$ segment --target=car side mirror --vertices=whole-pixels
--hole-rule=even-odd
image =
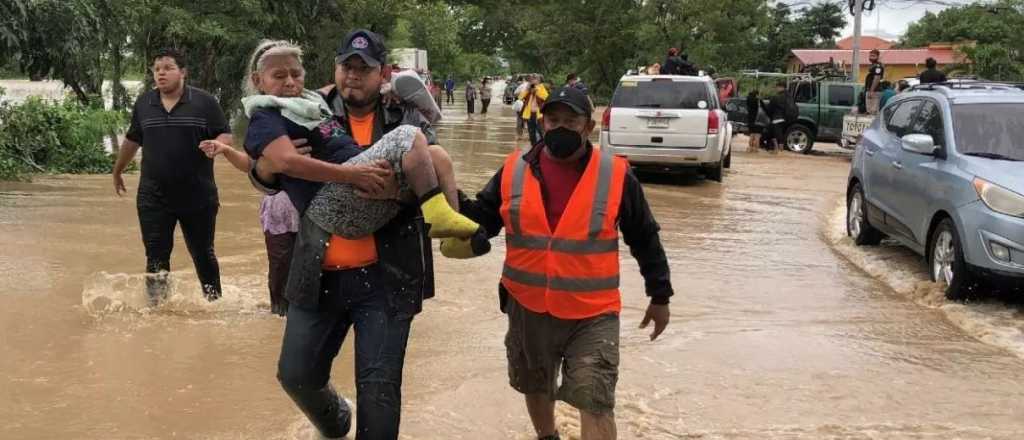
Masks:
[[[902,149],[906,151],[918,154],[933,156],[938,149],[935,144],[934,140],[931,135],[921,134],[908,134],[901,138]]]

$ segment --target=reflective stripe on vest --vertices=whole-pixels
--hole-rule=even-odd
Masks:
[[[553,233],[547,222],[539,183],[521,152],[510,154],[506,161],[501,190],[503,196],[501,214],[505,223],[507,254],[502,276],[503,284],[518,302],[528,309],[540,313],[548,313],[564,319],[577,319],[620,311],[619,287],[617,218],[627,166],[625,161],[595,148],[560,221]]]

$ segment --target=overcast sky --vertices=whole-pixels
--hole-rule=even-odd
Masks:
[[[865,13],[862,24],[863,35],[871,35],[890,40],[898,40],[906,30],[909,24],[916,21],[922,17],[929,11],[936,13],[947,7],[931,4],[925,5],[917,4],[913,1],[897,0],[877,0],[878,4],[873,11]],[[843,37],[853,35],[853,17],[848,15],[848,24],[843,33]]]

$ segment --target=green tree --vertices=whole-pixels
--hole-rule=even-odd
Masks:
[[[816,4],[802,10],[795,24],[805,38],[813,40],[816,47],[824,47],[828,48],[835,47],[836,38],[841,35],[841,30],[847,25],[846,13],[840,3],[825,2]]]
[[[975,74],[988,79],[1018,81],[1024,80],[1024,54],[1019,49],[1024,46],[1024,35],[1019,31],[1024,25],[1024,0],[1001,0],[994,3],[977,3],[949,8],[937,14],[928,13],[919,21],[910,25],[900,45],[911,47],[922,47],[934,42],[953,42],[966,43],[961,50],[972,62],[961,66],[954,66],[954,70]]]

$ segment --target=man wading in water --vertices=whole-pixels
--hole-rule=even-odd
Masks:
[[[613,412],[619,360],[619,230],[639,264],[650,300],[641,328],[653,321],[656,325],[650,337],[654,341],[669,324],[669,297],[673,295],[667,260],[659,238],[659,228],[644,197],[639,181],[633,176],[626,161],[596,147],[587,140],[594,127],[591,104],[584,93],[571,86],[554,91],[542,107],[544,130],[543,142],[524,152],[517,150],[508,156],[503,166],[474,200],[461,200],[462,212],[485,227],[491,238],[505,229],[507,253],[499,291],[509,324],[506,340],[510,386],[525,395],[527,409],[540,440],[558,439],[554,415],[555,399],[564,401],[580,410],[583,440],[616,439],[616,430]],[[559,368],[562,378],[558,385]]]
[[[152,71],[157,87],[140,95],[133,107],[130,127],[120,148],[118,157],[112,173],[115,192],[120,196],[127,192],[122,174],[141,146],[144,150],[137,199],[138,216],[147,260],[146,291],[154,304],[166,298],[174,229],[180,223],[186,245],[192,257],[205,297],[212,302],[222,294],[218,262],[214,250],[214,237],[219,201],[213,173],[213,161],[198,148],[202,141],[215,139],[226,144],[232,144],[232,136],[226,119],[216,99],[203,90],[185,85],[186,69],[184,56],[173,50],[162,50],[153,58]]]
[[[290,304],[278,368],[278,378],[283,388],[323,436],[333,438],[345,437],[351,427],[351,410],[329,384],[332,364],[350,329],[354,329],[358,440],[398,439],[400,421],[402,372],[412,318],[421,311],[423,299],[433,296],[432,249],[423,213],[432,207],[415,203],[404,205],[393,219],[371,235],[357,239],[347,239],[324,232],[304,216],[297,235],[285,295]],[[370,146],[407,125],[418,127],[429,144],[436,144],[435,134],[420,111],[412,105],[391,106],[382,102],[380,90],[385,80],[386,49],[380,36],[365,30],[356,30],[343,40],[336,57],[335,85],[320,90],[334,115],[328,126],[335,136],[352,137],[359,146]],[[290,176],[327,165],[314,149],[312,158],[305,158],[285,141],[269,143],[256,165]],[[291,199],[312,199],[323,185],[303,179],[309,185],[296,185],[288,192]],[[450,159],[437,157],[434,166],[450,166]],[[389,191],[379,187],[370,195],[387,197]],[[437,171],[438,178],[452,175],[450,168]],[[394,198],[394,178],[389,178],[390,192]],[[438,182],[444,187],[454,188],[454,182]],[[261,65],[259,53],[253,66]],[[265,182],[254,179],[258,187]],[[431,149],[440,155],[443,150]]]

